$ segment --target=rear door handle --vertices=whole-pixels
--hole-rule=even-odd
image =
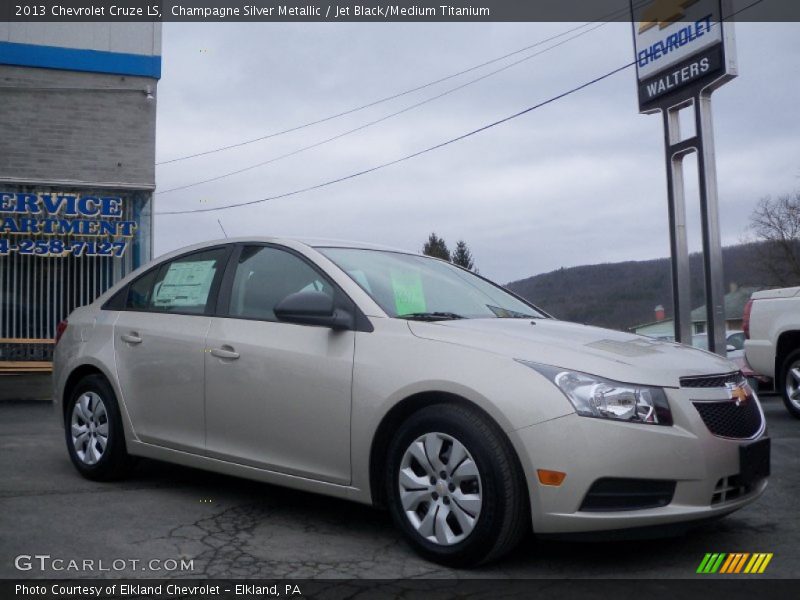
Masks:
[[[123,334],[119,337],[125,342],[131,344],[138,344],[143,341],[137,332],[131,332],[127,334]]]
[[[232,348],[233,347],[228,346],[224,346],[221,348],[213,348],[209,351],[213,356],[224,359],[233,360],[238,359],[241,355]]]

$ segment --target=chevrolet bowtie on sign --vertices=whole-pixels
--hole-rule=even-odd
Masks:
[[[642,14],[642,21],[639,25],[639,34],[657,25],[663,30],[668,26],[676,21],[682,19],[685,15],[684,9],[698,2],[698,0],[655,0],[646,6]]]
[[[701,574],[763,574],[773,557],[773,553],[707,553],[697,569],[696,573]]]

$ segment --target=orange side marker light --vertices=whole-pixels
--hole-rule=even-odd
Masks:
[[[566,477],[566,473],[557,471],[537,469],[537,473],[539,481],[542,485],[555,486],[560,486]]]

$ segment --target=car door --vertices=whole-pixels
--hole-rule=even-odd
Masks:
[[[233,256],[222,294],[218,316],[212,320],[207,339],[206,366],[206,410],[207,450],[209,456],[294,475],[343,484],[350,482],[350,431],[351,385],[355,336],[353,331],[335,331],[326,327],[282,323],[277,320],[273,311],[276,304],[290,294],[306,289],[314,289],[340,297],[341,292],[322,272],[303,257],[285,248],[271,245],[242,246]]]
[[[218,289],[231,247],[219,247],[188,254],[166,262],[144,274],[129,285],[125,303],[114,325],[114,344],[117,375],[125,404],[137,437],[145,442],[196,453],[204,452],[205,444],[204,397],[203,383],[205,338],[209,327]]]

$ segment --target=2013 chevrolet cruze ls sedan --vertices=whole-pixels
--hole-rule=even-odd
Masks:
[[[412,545],[426,557],[450,565],[470,565],[500,557],[531,529],[538,534],[634,533],[686,526],[730,513],[756,499],[767,485],[770,446],[759,401],[731,362],[703,351],[608,330],[559,321],[486,279],[435,258],[355,244],[264,239],[217,241],[176,251],[134,272],[90,305],[76,310],[60,328],[55,354],[55,397],[64,419],[67,448],[77,470],[93,480],[122,477],[134,456],[144,456],[387,507]]]

